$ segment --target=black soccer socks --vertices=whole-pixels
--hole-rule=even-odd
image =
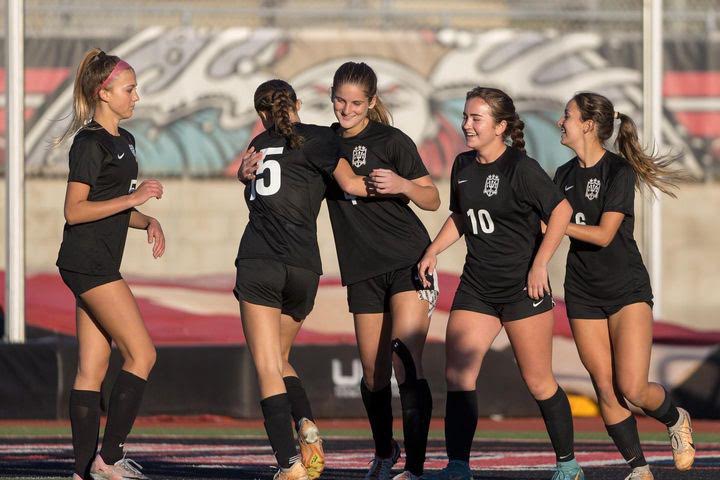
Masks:
[[[306,418],[309,420],[314,421],[314,419],[308,397],[300,379],[298,377],[288,376],[283,378],[291,408],[291,412],[295,425],[295,429],[298,430],[301,418]]]
[[[448,391],[447,396],[445,420],[445,434],[447,455],[449,460],[459,460],[465,462],[469,462],[470,453],[478,419],[478,404],[476,390],[470,391]]]
[[[75,462],[75,473],[83,478],[89,478],[89,471],[97,449],[100,420],[100,405],[101,399],[100,392],[73,389],[70,394],[69,411],[72,433],[72,439]]]
[[[381,458],[388,458],[393,454],[392,440],[393,436],[392,425],[393,420],[392,407],[392,400],[391,385],[389,384],[377,391],[370,391],[365,384],[364,379],[361,379],[361,394],[371,428],[375,446],[375,455]]]
[[[678,409],[672,400],[668,392],[663,388],[665,392],[665,397],[662,404],[656,409],[651,411],[643,409],[645,414],[659,421],[669,427],[671,427],[677,423],[680,414]]]
[[[425,458],[428,432],[432,413],[432,396],[427,381],[422,378],[411,383],[407,382],[399,386],[402,408],[405,454],[405,469],[418,476],[422,475]]]
[[[131,430],[138,413],[147,381],[125,370],[121,370],[112,389],[109,403],[107,420],[100,454],[105,463],[111,465],[123,458],[124,444]]]
[[[631,468],[635,468],[647,465],[640,443],[636,420],[632,414],[628,418],[618,423],[611,425],[606,425],[607,432],[612,439],[621,454]]]
[[[298,455],[292,427],[291,406],[287,393],[283,393],[266,398],[260,401],[261,408],[264,418],[264,425],[272,448],[278,463],[281,468],[289,468]]]
[[[554,395],[545,400],[536,400],[542,415],[558,462],[565,462],[574,459],[574,436],[572,418],[569,401],[564,391],[559,386]]]

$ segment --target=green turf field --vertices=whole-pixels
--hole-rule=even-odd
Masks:
[[[216,438],[265,437],[265,431],[261,428],[198,427],[176,426],[138,426],[133,429],[131,436],[137,438],[144,437],[191,437]],[[69,426],[6,426],[1,427],[0,437],[66,437],[70,439]],[[475,434],[475,439],[522,440],[548,440],[547,434],[543,431],[531,430],[508,431],[504,430],[479,430]],[[369,429],[353,428],[323,428],[323,435],[329,437],[370,438],[371,434]],[[695,432],[694,437],[697,442],[708,443],[720,443],[720,431],[718,432]],[[603,431],[591,432],[582,431],[574,433],[577,440],[608,440],[608,435]],[[641,432],[641,441],[666,441],[668,435],[664,432]],[[442,429],[438,428],[430,430],[429,438],[442,439],[444,434]],[[396,436],[402,439],[402,431],[396,431]]]

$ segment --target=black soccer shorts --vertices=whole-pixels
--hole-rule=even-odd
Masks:
[[[381,274],[366,280],[347,285],[347,296],[350,313],[355,314],[390,312],[390,300],[393,295],[401,292],[422,290],[423,286],[419,283],[416,264]]]
[[[555,304],[551,293],[546,294],[541,299],[535,300],[527,296],[519,301],[504,303],[497,303],[489,302],[481,298],[473,288],[461,281],[454,298],[451,310],[466,310],[489,315],[499,318],[503,322],[507,322],[526,318],[552,310]]]
[[[610,316],[618,312],[624,307],[636,303],[647,303],[652,310],[653,302],[651,299],[643,298],[638,298],[636,299],[629,299],[619,304],[599,306],[590,306],[574,302],[566,302],[566,309],[568,318],[573,319],[606,319]]]
[[[96,287],[122,279],[121,275],[118,271],[111,274],[95,275],[88,274],[70,271],[63,269],[59,269],[59,272],[63,281],[77,299],[82,294]]]
[[[311,270],[293,266],[271,259],[236,259],[237,272],[235,285],[233,292],[239,301],[245,301],[252,304],[261,305],[280,309],[282,313],[290,316],[296,320],[304,320],[312,310],[319,285],[319,275]]]

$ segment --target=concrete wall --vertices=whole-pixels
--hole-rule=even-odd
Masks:
[[[144,231],[130,231],[123,265],[124,274],[157,277],[182,277],[219,274],[234,275],[234,260],[239,240],[247,220],[247,212],[242,195],[242,184],[229,180],[165,180],[165,197],[159,201],[153,199],[141,207],[141,211],[157,217],[162,223],[168,242],[167,251],[163,259],[153,260]],[[715,290],[720,277],[720,249],[716,240],[719,233],[720,189],[717,185],[684,185],[677,200],[663,198],[663,235],[664,281],[662,293],[665,319],[696,328],[717,328],[720,323],[720,297]],[[26,257],[28,274],[53,270],[62,234],[63,220],[62,206],[66,184],[64,180],[31,179],[26,182]],[[337,275],[339,271],[327,211],[323,206],[318,222],[320,248],[326,274]],[[420,214],[431,235],[435,235],[446,219],[449,182],[445,180],[439,183],[443,204],[438,212]],[[464,242],[460,241],[440,257],[440,269],[460,273],[464,260]],[[567,244],[566,240],[552,263],[550,271],[554,291],[561,295]],[[0,210],[0,248],[5,249],[5,212]],[[4,181],[0,186],[0,197],[5,204]],[[5,257],[0,258],[0,268],[4,269]]]

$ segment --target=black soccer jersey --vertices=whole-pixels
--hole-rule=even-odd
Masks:
[[[412,265],[419,260],[430,241],[427,231],[406,200],[398,198],[356,198],[345,193],[334,183],[328,193],[327,202],[334,235],[343,285],[355,283],[381,274]],[[388,125],[370,121],[366,128],[356,136],[340,140],[342,156],[349,161],[356,175],[367,176],[376,168],[390,169],[405,179],[412,180],[429,175],[412,140],[398,129]],[[339,132],[339,126],[335,123],[332,128]]]
[[[567,259],[565,285],[565,300],[588,305],[616,305],[639,295],[652,299],[649,277],[633,235],[634,215],[635,173],[626,160],[608,150],[598,163],[591,167],[583,168],[576,157],[557,169],[554,180],[573,208],[572,222],[581,225],[599,225],[603,212],[618,212],[624,214],[624,218],[614,238],[607,247],[602,247],[571,238],[571,244]]]
[[[93,121],[75,135],[69,154],[69,169],[68,182],[81,182],[90,186],[88,201],[105,201],[131,193],[136,189],[138,171],[133,136],[123,128],[119,129],[120,136],[113,136],[97,123]],[[95,221],[74,225],[64,224],[63,239],[56,264],[63,269],[76,272],[94,275],[103,275],[118,272],[122,258],[132,209],[128,209],[110,216]]]
[[[540,219],[547,220],[554,209],[563,199],[549,177],[536,161],[515,148],[510,147],[495,161],[484,165],[476,161],[476,151],[463,152],[455,159],[451,176],[451,195],[450,210],[463,218],[462,233],[466,236],[467,254],[461,280],[473,288],[483,300],[495,303],[514,302],[526,298],[527,276],[541,241]]]
[[[316,219],[326,191],[326,186],[339,161],[338,139],[331,128],[299,123],[294,125],[295,131],[305,139],[303,145],[297,149],[290,149],[284,137],[274,131],[265,131],[253,139],[250,145],[257,151],[265,152],[256,174],[256,179],[248,183],[244,193],[249,212],[249,222],[241,239],[237,258],[270,258],[294,266],[309,269],[321,275],[322,269],[317,239]]]

